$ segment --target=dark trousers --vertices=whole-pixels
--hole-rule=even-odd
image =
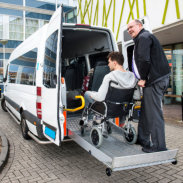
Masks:
[[[152,141],[153,147],[157,149],[158,150],[164,150],[166,149],[165,136],[164,117],[163,119],[162,102],[163,96],[168,86],[169,81],[169,77],[167,77],[149,86],[144,88],[143,91],[143,96],[142,103],[141,114],[138,126],[138,140],[142,142],[143,144],[148,145],[150,144],[150,141]]]

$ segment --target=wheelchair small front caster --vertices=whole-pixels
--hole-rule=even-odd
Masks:
[[[99,128],[95,127],[94,126],[91,130],[90,135],[90,139],[93,145],[97,148],[99,148],[102,144],[103,140],[103,136],[101,130]]]
[[[112,133],[112,129],[110,124],[107,124],[107,130],[108,134],[111,134]]]
[[[112,172],[113,171],[109,168],[106,168],[106,174],[107,176],[111,176]]]
[[[130,127],[129,129],[129,133],[125,132],[124,136],[125,134],[125,139],[127,143],[131,145],[135,143],[136,143],[137,139],[137,136],[136,131],[134,127]],[[127,131],[127,127],[125,127],[125,131]]]
[[[83,126],[84,124],[84,120],[80,120],[79,123],[80,126]]]
[[[175,161],[172,162],[173,165],[176,165],[178,163],[176,159]]]
[[[85,127],[83,126],[82,125],[80,129],[81,135],[82,136],[86,135],[85,134]]]

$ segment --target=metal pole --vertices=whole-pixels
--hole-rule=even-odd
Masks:
[[[58,2],[57,1],[59,0],[55,0],[55,10],[57,10]]]
[[[3,79],[5,75],[5,44],[3,44]]]
[[[25,36],[26,37],[25,35],[26,27],[26,20],[25,15],[26,13],[24,9],[23,12],[23,40],[25,40]],[[26,4],[25,0],[23,0],[23,5],[25,8]]]

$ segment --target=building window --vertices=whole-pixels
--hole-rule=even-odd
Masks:
[[[54,88],[56,87],[56,83],[54,82],[56,78],[56,65],[57,49],[58,31],[57,31],[50,35],[46,42],[45,55],[44,62],[43,73],[43,84],[48,88]]]
[[[25,34],[25,38],[29,37],[29,36],[35,32],[35,31],[39,29],[39,20],[34,19],[30,19],[26,18]]]
[[[18,17],[10,16],[9,19],[9,39],[12,40],[23,40],[23,19],[22,17]]]
[[[183,42],[182,44],[178,44],[166,46],[163,47],[170,66],[171,70],[170,82],[168,90],[169,94],[182,95],[183,89]],[[170,99],[172,100],[175,100],[175,102],[180,102],[181,100],[181,98]]]
[[[4,16],[0,15],[0,39],[3,39],[3,17]]]
[[[23,0],[15,0],[17,1],[13,0],[1,0],[1,2],[12,4],[21,5],[23,5]]]
[[[77,10],[78,9],[74,8],[65,13],[65,22],[68,23],[77,23]]]
[[[52,2],[54,3],[50,3],[51,1],[46,2],[42,1],[38,0],[40,1],[36,0],[26,0],[26,6],[38,8],[43,9],[55,11],[55,3],[54,5],[55,1],[55,0]]]

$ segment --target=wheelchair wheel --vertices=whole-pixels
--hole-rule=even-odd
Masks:
[[[136,131],[134,127],[130,127],[129,129],[129,133],[125,132],[125,134],[123,135],[125,135],[125,139],[127,143],[131,145],[135,143],[136,143],[137,139],[137,135]],[[125,131],[127,130],[127,127],[125,127]]]
[[[90,139],[93,145],[98,148],[102,145],[103,140],[103,136],[101,130],[99,128],[95,127],[94,126],[91,130],[90,135]]]

